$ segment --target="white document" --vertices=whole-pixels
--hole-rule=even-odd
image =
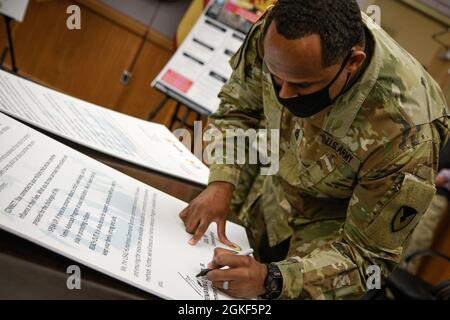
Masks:
[[[135,118],[83,101],[36,84],[0,70],[0,110],[12,116],[62,137],[80,144],[126,161],[136,164],[183,179],[204,185],[208,183],[209,169],[184,146],[165,126]]]
[[[216,234],[216,226],[212,225],[197,246],[193,247],[187,243],[191,236],[185,232],[183,224],[178,215],[187,204],[108,167],[20,123],[4,114],[0,114],[0,228],[15,234],[85,265],[151,293],[167,299],[230,299],[226,295],[212,288],[209,280],[199,280],[194,277],[212,259],[214,247],[221,246]],[[244,227],[227,222],[227,235],[245,250],[250,248]]]
[[[199,106],[210,113],[217,111],[220,101],[218,95],[222,87],[232,74],[232,69],[229,64],[229,60],[235,52],[236,53],[243,42],[245,35],[229,27],[202,14],[202,15],[171,59],[152,83],[152,87],[160,83],[164,88],[168,88],[189,101]],[[162,89],[160,85],[158,89]]]
[[[22,22],[29,2],[29,0],[0,0],[0,13],[12,18],[17,21]]]

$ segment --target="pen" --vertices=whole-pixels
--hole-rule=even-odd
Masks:
[[[248,256],[252,254],[253,254],[254,250],[253,249],[249,249],[247,250],[240,252],[242,253],[237,253],[238,256]],[[198,277],[203,277],[207,275],[210,271],[215,270],[213,269],[202,269],[200,273],[195,276]]]

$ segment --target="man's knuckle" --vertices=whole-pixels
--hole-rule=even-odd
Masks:
[[[186,226],[186,230],[189,234],[193,234],[195,232],[195,228],[194,228],[190,226],[188,226],[187,228]]]
[[[216,280],[217,282],[217,277],[215,272],[213,271],[212,271],[208,273],[207,278],[214,283]]]
[[[192,203],[190,206],[190,210],[193,211],[191,212],[195,214],[198,210],[198,206],[197,203]]]
[[[206,207],[204,203],[205,202],[200,202],[196,204],[196,210],[199,210],[200,211],[205,209]]]
[[[215,257],[214,261],[215,265],[223,265],[223,256],[221,255],[219,255]]]
[[[247,267],[251,264],[251,258],[249,257],[243,257],[243,265]]]

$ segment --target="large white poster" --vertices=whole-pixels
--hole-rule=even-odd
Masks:
[[[186,148],[165,126],[135,118],[83,101],[36,84],[0,70],[0,110],[12,116],[67,139],[107,154],[157,171],[200,184],[207,185],[209,169]]]
[[[209,281],[196,279],[196,274],[212,259],[214,247],[221,245],[215,232],[215,225],[210,227],[201,242],[195,247],[187,243],[190,237],[178,215],[187,204],[108,167],[0,113],[0,228],[20,236],[67,257],[146,291],[167,299],[228,299],[229,297],[212,288]],[[232,223],[227,223],[227,235],[245,250],[249,248],[245,229]]]

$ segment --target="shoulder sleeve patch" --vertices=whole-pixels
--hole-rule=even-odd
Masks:
[[[436,191],[435,186],[410,173],[405,173],[402,181],[400,185],[394,184],[391,191],[386,199],[383,199],[383,204],[379,212],[365,230],[367,237],[373,241],[375,245],[379,245],[387,249],[397,249],[402,246],[410,234],[414,229],[429,206]]]

